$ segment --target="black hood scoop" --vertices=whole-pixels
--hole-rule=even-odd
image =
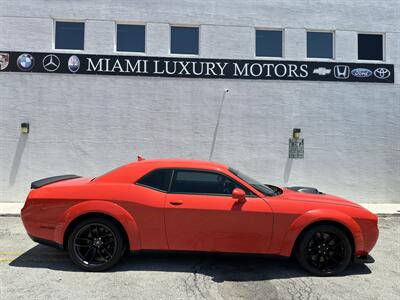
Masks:
[[[288,189],[299,192],[303,193],[314,194],[324,194],[317,189],[318,188],[308,187],[294,186],[292,187],[288,187]]]
[[[60,181],[71,179],[79,178],[82,176],[72,175],[63,175],[59,176],[55,176],[42,179],[35,181],[31,183],[31,189],[34,189],[39,188],[46,185]]]

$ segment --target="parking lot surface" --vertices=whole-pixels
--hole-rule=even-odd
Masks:
[[[0,217],[0,299],[169,299],[338,299],[400,299],[400,217],[381,217],[379,222],[380,236],[376,247],[371,254],[377,261],[373,264],[353,263],[342,276],[324,278],[311,276],[298,267],[296,263],[288,259],[260,256],[238,255],[150,253],[142,253],[126,257],[114,268],[108,272],[98,273],[89,273],[82,271],[71,262],[66,252],[33,243],[26,234],[19,217]]]

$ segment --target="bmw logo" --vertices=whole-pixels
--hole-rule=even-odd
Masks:
[[[75,55],[72,55],[68,60],[68,70],[69,68],[70,72],[75,73],[79,70],[80,66],[80,62],[79,58]]]
[[[17,60],[17,65],[20,70],[25,71],[30,71],[34,66],[35,61],[32,55],[30,54],[26,54],[26,53],[20,55]]]

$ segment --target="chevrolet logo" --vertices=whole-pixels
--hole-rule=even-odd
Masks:
[[[323,76],[327,75],[331,73],[331,69],[328,69],[324,67],[321,67],[317,68],[313,70],[313,74],[317,74],[321,76]]]

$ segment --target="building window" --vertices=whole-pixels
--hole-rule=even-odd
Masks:
[[[84,22],[63,22],[57,21],[55,25],[55,49],[63,49],[84,50]]]
[[[145,25],[135,25],[121,24],[117,24],[117,36],[116,49],[117,51],[132,52],[145,52]]]
[[[176,54],[190,54],[199,55],[199,27],[189,27],[171,26],[171,53]]]
[[[361,60],[383,60],[383,35],[381,34],[358,34],[358,59]]]
[[[307,32],[307,58],[333,58],[333,32]]]
[[[283,42],[282,35],[282,31],[272,30],[256,30],[256,56],[275,57],[283,57],[282,51],[283,47],[282,40]]]

